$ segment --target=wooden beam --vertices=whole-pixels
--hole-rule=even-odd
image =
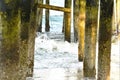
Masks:
[[[37,8],[42,8],[54,10],[65,12],[66,12],[70,13],[71,11],[71,9],[69,8],[60,7],[51,5],[43,4],[39,4],[38,3]]]

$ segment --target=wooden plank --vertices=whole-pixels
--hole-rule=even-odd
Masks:
[[[54,10],[65,12],[66,12],[70,13],[71,11],[71,9],[69,8],[60,7],[51,5],[43,4],[39,4],[38,3],[37,8],[42,8]]]

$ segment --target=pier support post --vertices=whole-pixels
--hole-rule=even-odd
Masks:
[[[69,42],[71,41],[71,13],[68,13],[64,12],[64,29],[65,27],[64,35],[65,33],[64,37],[65,35],[65,40]],[[71,8],[71,0],[65,0],[65,8]]]
[[[38,32],[42,32],[42,22],[43,10],[42,8],[37,8],[37,28],[38,26],[37,30]],[[39,5],[40,4],[43,4],[43,0],[38,0]]]
[[[83,61],[84,53],[84,47],[85,33],[85,12],[86,0],[79,0],[79,15],[76,23],[77,23],[78,39],[78,43],[79,41],[78,48],[78,59],[79,61]]]
[[[86,4],[86,14],[85,29],[85,46],[84,50],[85,48],[84,53],[83,68],[84,77],[87,77],[95,79],[96,71],[96,67],[95,69],[96,63],[96,47],[97,33],[97,29],[98,15],[98,6],[99,0],[90,0],[92,1],[87,1]]]
[[[49,9],[46,9],[45,12],[45,31],[48,32],[50,31],[50,27],[49,18],[50,13],[49,15]],[[46,0],[46,4],[50,5],[49,4],[49,0]]]
[[[21,77],[20,69],[19,64],[20,58],[19,60],[20,56],[19,50],[20,48],[20,8],[19,10],[20,6],[20,0],[0,0],[0,18],[1,16],[0,25],[0,34],[1,32],[0,37],[0,80],[24,80],[23,77]]]
[[[28,66],[29,70],[28,71],[28,75],[26,76],[31,76],[32,78],[33,74],[34,62],[34,53],[35,45],[35,41],[37,26],[36,27],[37,23],[37,19],[36,21],[37,15],[36,17],[37,13],[37,7],[36,3],[37,5],[37,0],[31,0],[31,11],[30,18],[30,22],[29,33],[28,31],[29,35],[29,37],[28,41],[29,39],[28,44],[28,58],[29,62],[28,60]]]
[[[73,21],[74,33],[74,42],[77,42],[78,40],[78,28],[77,21],[79,14],[79,0],[73,0]]]
[[[99,32],[99,36],[98,51],[98,79],[96,80],[110,80],[110,70],[111,54],[111,44],[112,28],[112,24],[113,8],[113,0],[104,0],[106,1],[102,0],[100,4],[101,4],[100,9],[100,21]],[[106,9],[106,5],[110,7],[108,7]]]

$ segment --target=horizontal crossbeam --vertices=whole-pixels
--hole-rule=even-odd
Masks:
[[[39,4],[38,3],[37,8],[43,8],[47,9],[60,11],[65,12],[66,12],[70,13],[71,11],[71,9],[69,8],[60,7],[51,5],[43,4]]]

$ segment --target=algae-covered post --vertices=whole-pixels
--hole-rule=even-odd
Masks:
[[[99,0],[92,0],[88,1],[88,0],[86,2],[86,14],[85,29],[85,45],[84,56],[83,65],[83,69],[84,77],[89,77],[94,79],[96,74],[96,66],[95,68],[96,62],[95,64],[96,60],[96,47],[97,33],[97,24],[98,20],[97,22],[98,18],[98,4]]]
[[[34,60],[34,54],[35,42],[36,32],[37,28],[36,24],[37,26],[37,19],[36,21],[37,15],[36,17],[37,13],[37,0],[30,0],[31,2],[31,8],[30,21],[29,33],[29,37],[28,41],[29,39],[28,44],[28,65],[29,69],[28,72],[28,76],[33,76]]]
[[[100,4],[101,4],[100,9],[101,10],[100,15],[100,19],[99,34],[99,40],[98,47],[99,45],[98,49],[99,47],[98,54],[98,80],[110,80],[110,69],[111,53],[111,39],[112,27],[112,23],[113,7],[113,0],[102,0]],[[107,8],[106,6],[107,4]]]
[[[20,76],[24,76],[26,79],[27,75],[28,73],[29,75],[28,71],[29,67],[28,69],[28,60],[29,62],[28,58],[28,54],[29,56],[28,51],[28,43],[29,35],[30,21],[31,6],[31,2],[27,0],[22,0],[21,3],[21,25],[20,38],[21,42],[20,40],[20,56],[19,60],[20,58],[19,64],[20,62],[21,73],[22,75]]]
[[[21,23],[20,18],[20,0],[0,0],[0,9],[1,21],[0,21],[2,25],[0,25],[0,27],[1,34],[0,33],[2,40],[0,40],[1,45],[0,46],[1,50],[0,55],[0,80],[23,80],[21,76],[19,65],[20,55],[19,51],[20,45],[20,21]]]
[[[65,40],[69,42],[71,41],[70,37],[71,39],[71,13],[67,12],[69,13],[65,12],[64,13],[64,25],[65,31],[64,32],[65,36],[64,34],[65,38]],[[71,0],[65,0],[65,8],[71,8]]]

